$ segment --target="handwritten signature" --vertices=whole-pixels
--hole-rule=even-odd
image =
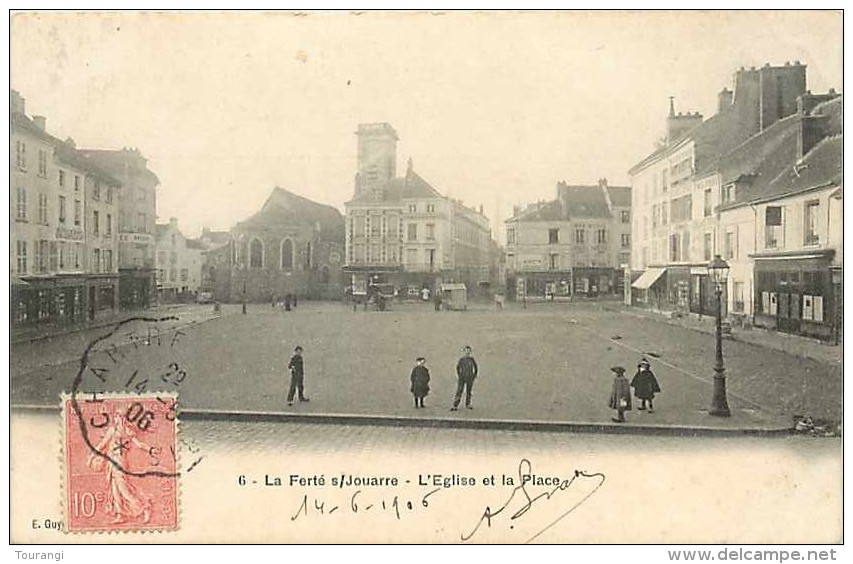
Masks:
[[[588,473],[584,471],[575,470],[572,478],[560,481],[559,484],[536,495],[529,491],[530,482],[529,478],[532,474],[532,463],[525,458],[519,462],[518,473],[520,484],[513,488],[504,503],[497,510],[492,510],[490,506],[486,506],[475,527],[467,534],[461,534],[461,541],[466,542],[473,538],[485,522],[487,528],[491,528],[493,519],[504,514],[508,514],[510,505],[515,501],[522,504],[516,511],[509,516],[509,521],[516,521],[528,513],[538,502],[550,500],[559,493],[570,489],[577,481],[593,480],[597,481],[593,489],[574,503],[556,519],[533,535],[526,542],[530,542],[555,525],[587,501],[605,482],[607,477],[602,473]]]

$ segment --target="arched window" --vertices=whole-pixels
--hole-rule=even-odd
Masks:
[[[305,266],[305,270],[311,270],[312,266],[312,247],[310,242],[306,243]]]
[[[250,268],[263,268],[263,245],[260,239],[253,238],[250,243],[249,247],[250,261]]]
[[[292,269],[293,265],[293,242],[289,239],[285,239],[281,245],[281,269]]]
[[[215,266],[210,266],[209,269],[209,278],[210,282],[215,282],[216,276],[216,270]]]
[[[328,284],[330,281],[330,272],[329,267],[324,265],[321,270],[321,282],[324,284]]]

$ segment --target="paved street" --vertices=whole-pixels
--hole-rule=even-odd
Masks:
[[[697,438],[458,429],[412,428],[286,423],[182,422],[180,456],[185,466],[203,456],[193,469],[181,475],[181,531],[159,534],[156,542],[459,542],[474,530],[486,506],[496,512],[514,489],[502,485],[501,475],[516,477],[525,459],[534,475],[569,479],[577,469],[594,476],[536,501],[521,518],[508,519],[524,502],[520,491],[503,514],[498,514],[468,539],[472,542],[611,543],[838,543],[842,534],[841,439],[818,439],[802,436]],[[59,417],[56,413],[12,410],[11,527],[14,542],[92,542],[91,537],[31,528],[32,519],[60,519]],[[361,477],[381,476],[399,479],[398,486],[373,487],[331,486],[330,480],[343,474]],[[462,476],[477,479],[475,486],[421,486],[440,474],[442,480]],[[97,542],[143,542],[137,535],[99,536]],[[293,475],[308,479],[323,476],[324,486],[290,484]],[[552,488],[530,485],[525,490],[532,498]],[[495,474],[496,486],[482,484],[482,478]],[[264,485],[280,477],[283,486]],[[578,508],[559,519],[578,500]]]
[[[648,353],[663,391],[656,403],[657,413],[629,412],[629,424],[725,428],[780,428],[790,425],[793,414],[841,420],[841,367],[735,341],[724,343],[732,418],[711,418],[706,412],[711,393],[714,340],[709,335],[602,308],[595,304],[532,304],[526,309],[513,307],[498,311],[484,307],[463,312],[437,312],[422,304],[403,304],[389,312],[354,312],[343,304],[302,302],[296,311],[286,312],[258,304],[250,306],[249,315],[236,315],[239,306],[233,306],[219,319],[210,319],[210,307],[198,309],[198,323],[183,324],[178,337],[161,324],[162,339],[151,343],[123,330],[99,346],[89,365],[112,368],[103,382],[86,372],[81,391],[133,389],[147,377],[144,390],[178,387],[184,410],[370,415],[435,419],[480,419],[590,423],[608,423],[612,413],[606,405],[612,378],[609,366],[620,364],[632,372],[642,352]],[[50,359],[46,352],[12,350],[12,405],[55,405],[60,391],[70,391],[84,344],[75,336],[54,364],[37,366],[41,359]],[[456,384],[455,364],[463,344],[471,344],[482,371],[474,389],[475,411],[448,412]],[[287,361],[297,343],[305,347],[306,391],[312,402],[288,407],[284,401],[288,386]],[[433,378],[425,410],[414,410],[409,392],[409,373],[417,355],[425,356]],[[158,379],[172,361],[187,373],[180,383]],[[105,353],[111,340],[123,351],[116,362]]]

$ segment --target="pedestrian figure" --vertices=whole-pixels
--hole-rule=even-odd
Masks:
[[[430,291],[427,287],[423,287],[421,291],[422,301],[427,302],[429,301],[430,295]]]
[[[294,293],[292,296],[292,305],[294,309],[297,307],[297,302],[298,302],[296,293],[295,295]]]
[[[624,413],[632,409],[631,405],[630,384],[624,375],[625,369],[620,366],[615,366],[610,369],[617,375],[614,378],[608,406],[617,411],[617,417],[613,417],[612,421],[620,423],[626,421]]]
[[[659,384],[654,374],[651,370],[649,361],[644,358],[639,362],[637,371],[630,383],[634,390],[635,397],[640,400],[640,405],[637,410],[645,410],[648,401],[648,413],[654,413],[653,401],[655,394],[661,391]]]
[[[463,355],[459,360],[456,367],[458,382],[453,405],[451,411],[457,411],[462,395],[464,389],[465,392],[465,406],[469,409],[473,409],[472,400],[472,389],[474,381],[478,374],[478,366],[472,354],[472,348],[466,345],[463,349]]]
[[[291,295],[286,293],[285,298],[285,311],[291,311]]]
[[[300,346],[297,346],[291,359],[288,366],[291,372],[291,381],[287,399],[288,406],[293,404],[294,395],[298,392],[298,398],[300,402],[306,402],[311,401],[304,394],[304,363],[302,355],[304,349]]]
[[[415,404],[415,408],[425,408],[423,400],[428,394],[430,389],[429,386],[430,376],[428,368],[425,365],[425,357],[417,357],[416,364],[411,373],[411,386],[410,390],[414,397]]]
[[[441,310],[442,302],[442,296],[440,291],[436,291],[433,298],[434,300],[434,305],[435,311],[439,311]]]

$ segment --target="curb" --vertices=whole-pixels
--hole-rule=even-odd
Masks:
[[[123,317],[107,321],[98,321],[90,325],[78,326],[44,334],[37,335],[30,337],[10,338],[10,346],[44,341],[76,333],[104,328],[121,322],[125,319],[139,315],[154,313],[149,309],[140,310],[130,311]],[[171,305],[159,306],[159,309],[165,310],[176,309],[181,305]]]
[[[641,425],[586,422],[489,419],[422,418],[418,417],[353,414],[338,413],[334,414],[321,414],[191,409],[181,409],[179,416],[180,421],[266,422],[281,423],[299,423],[393,427],[525,431],[560,433],[638,434],[658,436],[697,437],[780,437],[794,434],[793,426],[756,428],[720,428],[704,426],[674,425]],[[57,411],[58,407],[33,405],[13,406],[10,410],[25,411]]]
[[[807,359],[824,364],[832,364],[825,359],[819,358],[806,354],[801,354],[794,352],[783,346],[778,347],[741,338],[733,333],[723,336],[724,340],[734,341],[743,344],[758,348],[776,351],[792,356],[803,359]],[[664,323],[668,325],[690,330],[699,333],[707,335],[714,335],[715,331],[676,322],[662,316],[653,316],[630,312],[625,310],[610,310],[626,315],[641,319]]]

